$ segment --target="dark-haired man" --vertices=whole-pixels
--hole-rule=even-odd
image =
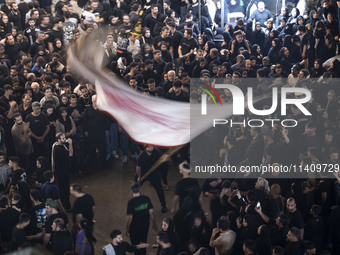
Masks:
[[[26,116],[26,122],[30,123],[30,127],[33,147],[35,155],[36,157],[44,155],[47,159],[48,157],[49,146],[49,142],[46,138],[46,137],[50,130],[50,123],[48,118],[46,114],[41,112],[41,106],[39,102],[33,102],[32,104],[32,108],[33,112]]]
[[[182,38],[178,49],[179,57],[181,59],[185,56],[189,56],[191,60],[193,60],[195,56],[194,57],[194,52],[198,47],[198,43],[195,38],[192,37],[193,33],[191,29],[185,29],[184,33],[184,37]]]
[[[235,242],[236,238],[236,233],[232,230],[230,230],[230,223],[228,219],[226,217],[222,216],[218,221],[217,223],[217,227],[213,229],[212,234],[210,240],[210,246],[215,249],[215,254],[218,255],[227,254],[231,254],[232,248]]]
[[[24,230],[30,223],[30,215],[26,213],[22,213],[19,218],[19,221],[12,231],[12,242],[13,246],[12,249],[15,250],[21,250],[29,245],[29,243],[26,238],[26,233]]]
[[[53,183],[55,179],[54,174],[53,175],[52,171],[46,171],[43,175],[46,182],[42,185],[41,190],[43,201],[45,201],[49,198],[53,199],[58,205],[61,210],[65,211],[60,200],[60,192],[58,186]]]
[[[140,153],[137,160],[136,172],[139,180],[142,178],[146,179],[141,182],[147,181],[145,180],[149,181],[156,191],[161,204],[163,214],[167,211],[166,202],[163,189],[161,183],[161,172],[161,168],[166,166],[161,164],[156,170],[152,172],[147,176],[145,175],[155,163],[163,156],[162,160],[164,163],[167,159],[166,155],[163,155],[161,151],[157,149],[152,145],[146,145],[145,150]]]
[[[153,229],[157,232],[157,225],[154,214],[153,207],[150,198],[144,195],[141,195],[140,186],[137,182],[133,182],[131,186],[131,190],[132,192],[133,198],[129,200],[127,207],[126,230],[126,235],[131,237],[130,238],[132,245],[137,245],[141,243],[146,243],[149,229],[150,220],[151,220]],[[142,249],[135,252],[136,255],[146,255],[146,249]]]
[[[153,29],[157,21],[158,17],[158,5],[154,4],[151,7],[151,13],[146,16],[144,22],[144,26],[150,29],[151,33],[154,38],[155,35],[153,33]]]
[[[113,230],[110,235],[110,237],[112,241],[111,243],[103,247],[103,255],[125,255],[127,251],[128,252],[133,252],[137,250],[135,249],[140,249],[148,247],[149,245],[145,243],[136,245],[131,245],[123,240],[123,238],[122,234],[120,230]]]
[[[57,184],[60,188],[61,200],[64,206],[67,210],[71,208],[70,202],[69,183],[69,176],[71,169],[71,163],[70,159],[73,155],[73,146],[71,138],[66,139],[65,134],[60,131],[56,136],[56,141],[52,147],[52,169],[55,175]]]
[[[16,185],[18,181],[26,181],[26,173],[24,169],[23,169],[19,166],[20,162],[20,158],[16,156],[13,156],[9,158],[9,161],[8,166],[12,169],[13,173],[11,177],[11,185]]]
[[[65,227],[68,223],[68,219],[66,214],[58,211],[58,204],[52,199],[48,198],[46,201],[45,206],[47,215],[47,219],[45,223],[45,233],[43,243],[46,245],[50,242],[52,233],[54,231],[53,226],[52,226],[55,219],[59,218],[63,219]]]
[[[191,195],[191,193],[195,188],[199,188],[199,185],[197,179],[192,179],[190,178],[191,168],[189,164],[185,161],[179,165],[179,172],[182,176],[182,179],[176,183],[175,192],[175,194],[173,200],[173,206],[171,211],[174,215],[175,214],[177,210],[181,207],[183,202],[185,198]]]
[[[53,220],[52,226],[53,234],[51,240],[51,247],[50,245],[51,250],[54,255],[64,255],[66,252],[73,251],[73,240],[72,235],[66,228],[66,222],[61,218],[57,218]]]
[[[1,196],[0,199],[0,231],[2,243],[4,244],[4,248],[9,248],[11,239],[11,232],[12,230],[18,222],[20,214],[16,209],[10,207],[10,201],[8,197],[6,196]]]
[[[94,215],[95,207],[95,203],[93,197],[89,194],[84,193],[82,192],[82,188],[79,184],[75,183],[70,185],[70,194],[76,198],[73,205],[72,210],[73,215],[72,216],[75,228],[77,229],[79,228],[79,224],[83,218],[87,219],[89,224],[93,224]]]

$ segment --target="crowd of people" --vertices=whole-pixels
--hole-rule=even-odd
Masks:
[[[277,126],[251,127],[241,126],[227,130],[219,158],[227,165],[282,165],[295,164],[305,166],[323,164],[339,166],[340,132],[339,94],[340,61],[334,57],[325,68],[323,63],[337,54],[339,46],[340,10],[339,2],[332,0],[315,1],[314,6],[296,7],[289,10],[284,5],[278,14],[267,9],[266,2],[252,2],[256,10],[249,10],[247,1],[231,0],[223,4],[225,10],[221,10],[221,3],[212,0],[116,1],[83,0],[73,1],[61,0],[54,2],[48,0],[28,2],[7,0],[1,4],[0,18],[0,215],[1,253],[18,250],[41,243],[54,254],[94,254],[94,197],[83,192],[79,184],[70,184],[70,172],[81,173],[86,168],[99,169],[107,165],[110,158],[126,163],[130,160],[136,160],[136,181],[131,187],[133,198],[127,202],[126,235],[130,237],[131,245],[123,240],[122,230],[114,230],[110,235],[112,242],[103,248],[103,255],[123,255],[127,252],[146,254],[149,226],[158,231],[152,203],[149,197],[142,194],[140,185],[148,180],[157,192],[163,213],[168,211],[164,190],[169,189],[166,176],[169,158],[151,144],[143,147],[132,141],[124,130],[114,119],[98,110],[95,86],[78,74],[74,73],[67,62],[67,49],[80,40],[80,36],[94,35],[98,49],[104,53],[103,67],[125,81],[127,86],[140,92],[141,96],[152,96],[184,102],[198,102],[202,92],[193,88],[190,83],[194,78],[211,83],[218,78],[239,87],[245,92],[250,85],[259,94],[269,94],[272,87],[301,87],[312,91],[312,100],[304,105],[313,115],[305,118],[297,107],[287,108],[289,117],[299,121],[299,127],[293,129]],[[172,218],[164,218],[157,236],[157,255],[188,254],[203,255],[252,254],[265,255],[340,254],[340,177],[327,178],[321,173],[302,179],[263,178],[207,179],[201,187],[196,179],[190,178],[190,159],[183,149],[180,154],[179,170],[183,178],[176,183],[171,210]],[[209,200],[211,218],[207,219],[201,205],[202,199]],[[232,98],[229,90],[218,90],[223,101],[230,102]],[[143,178],[160,157],[165,163]],[[230,24],[232,13],[242,13],[242,17]],[[72,216],[72,223],[68,225],[68,216]],[[70,195],[76,198],[71,206]],[[272,117],[281,118],[275,111]],[[253,79],[249,86],[248,77]]]

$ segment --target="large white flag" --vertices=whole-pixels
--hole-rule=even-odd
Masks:
[[[68,63],[73,71],[75,71],[96,85],[97,99],[98,108],[114,117],[129,135],[136,142],[168,147],[173,146],[177,146],[185,144],[212,126],[212,120],[218,118],[226,118],[232,116],[232,104],[224,104],[217,109],[215,105],[208,105],[209,115],[202,116],[200,113],[201,109],[200,103],[195,105],[166,99],[147,96],[130,88],[127,84],[102,68],[103,50],[98,49],[98,43],[94,43],[87,39],[82,38],[75,47],[70,48]]]

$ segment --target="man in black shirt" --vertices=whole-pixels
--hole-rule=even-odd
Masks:
[[[72,208],[74,227],[79,230],[79,224],[83,218],[87,219],[89,224],[92,226],[94,217],[95,203],[93,197],[89,194],[83,193],[80,185],[76,183],[70,185],[70,192],[76,199],[74,203]]]
[[[45,223],[45,233],[43,241],[44,245],[48,245],[51,239],[52,232],[54,231],[52,226],[55,219],[59,218],[63,219],[64,226],[67,226],[68,222],[68,219],[66,214],[58,211],[58,204],[52,199],[48,198],[45,204],[46,212],[48,217]]]
[[[22,213],[20,216],[18,224],[13,228],[12,233],[12,249],[15,250],[21,250],[30,244],[28,242],[26,239],[26,233],[24,229],[26,227],[30,224],[30,215],[26,213]]]
[[[156,86],[158,86],[160,84],[166,63],[165,62],[162,58],[162,54],[160,50],[155,50],[153,53],[153,62],[154,78],[156,82]]]
[[[30,126],[33,147],[34,149],[34,153],[36,157],[40,156],[44,156],[48,158],[49,145],[49,141],[46,137],[50,130],[50,123],[48,118],[45,113],[41,113],[41,107],[39,102],[33,102],[32,104],[32,108],[33,112],[28,115],[27,116],[25,122],[29,122]]]
[[[158,227],[154,217],[153,206],[149,197],[142,195],[140,191],[140,186],[137,182],[133,182],[131,186],[132,194],[133,192],[133,197],[128,203],[127,207],[126,230],[126,235],[131,237],[130,238],[132,245],[137,245],[141,243],[146,243],[149,229],[149,224],[151,219],[153,230],[157,232]],[[146,249],[142,249],[135,252],[136,255],[146,255]]]
[[[287,205],[286,203],[287,210],[286,218],[289,219],[289,227],[293,227],[297,228],[300,232],[300,239],[303,239],[304,233],[304,223],[303,218],[301,213],[296,207],[296,203],[294,198],[291,197],[287,199]]]
[[[61,20],[57,18],[53,21],[53,29],[47,34],[49,35],[48,40],[48,48],[51,54],[53,51],[53,44],[56,38],[60,39],[62,43],[64,42],[64,38],[63,31],[61,28],[62,24],[63,24]]]
[[[15,42],[14,36],[10,34],[6,34],[5,47],[5,54],[7,54],[8,58],[10,61],[11,65],[14,65],[18,59],[19,55],[20,50],[21,52],[21,47],[19,43]]]
[[[193,60],[195,56],[194,53],[195,49],[199,48],[198,47],[198,42],[192,36],[193,33],[191,29],[185,29],[184,36],[181,41],[178,50],[180,60],[181,59],[185,56],[189,56],[191,60]]]
[[[180,206],[181,207],[183,202],[186,197],[190,196],[193,191],[195,188],[199,188],[199,185],[197,179],[191,179],[190,176],[191,168],[189,164],[185,161],[179,165],[179,171],[182,176],[181,180],[177,182],[175,189],[175,195],[173,199],[173,206],[171,211],[174,215]]]
[[[84,122],[84,129],[85,135],[88,139],[88,151],[90,158],[90,163],[95,164],[96,162],[96,149],[97,147],[99,152],[100,158],[100,164],[104,164],[106,156],[105,139],[105,135],[108,135],[109,126],[110,122],[108,116],[98,110],[97,103],[97,97],[95,94],[92,98],[92,105],[88,107],[85,111]],[[98,125],[99,122],[102,125]]]
[[[151,6],[151,13],[146,16],[144,22],[144,26],[150,29],[151,34],[154,38],[155,35],[153,33],[153,29],[157,21],[158,17],[158,5],[155,4]]]
[[[139,181],[143,177],[156,162],[162,157],[163,163],[166,159],[166,156],[162,155],[162,152],[159,150],[154,148],[154,146],[150,145],[146,145],[145,150],[141,152],[141,153],[138,157],[137,162],[136,171]],[[163,214],[167,211],[165,198],[163,189],[161,183],[161,170],[162,165],[160,165],[157,169],[149,174],[142,182],[142,183],[146,180],[148,180],[154,188],[156,191],[161,204]]]
[[[9,198],[6,196],[2,196],[0,199],[0,229],[1,239],[5,247],[5,248],[9,248],[11,237],[12,230],[18,222],[20,213],[15,209],[9,207],[9,202],[10,204]]]
[[[171,42],[171,38],[169,37],[170,33],[170,29],[166,26],[162,28],[161,33],[160,35],[156,36],[156,39],[155,37],[152,47],[153,45],[153,50],[161,50],[162,41],[163,42],[165,42],[167,46],[168,50],[169,48],[170,54],[173,58],[173,48]]]
[[[12,23],[12,26],[17,26],[19,29],[20,32],[22,30],[22,26],[21,15],[19,11],[19,7],[18,7],[17,3],[13,2],[11,5],[11,12],[8,14],[9,22]]]
[[[29,27],[24,30],[24,35],[26,40],[28,40],[30,46],[32,46],[36,40],[40,33],[37,32],[40,32],[40,29],[35,26],[36,22],[34,18],[30,18],[29,17],[28,22]],[[34,57],[34,55],[30,55],[33,57]]]
[[[55,175],[57,184],[60,189],[61,199],[63,205],[66,210],[71,209],[70,201],[69,182],[69,176],[71,168],[71,164],[70,159],[73,155],[73,147],[71,138],[66,139],[65,134],[60,132],[61,133],[56,134],[56,143],[53,144],[52,149],[52,168]],[[68,148],[67,146],[68,143]]]
[[[51,244],[50,248],[54,255],[63,255],[68,251],[73,251],[73,241],[72,234],[66,229],[66,225],[63,219],[61,218],[55,218],[52,225],[53,234],[51,240]]]
[[[300,231],[296,227],[292,227],[289,231],[287,235],[287,239],[289,243],[286,245],[285,250],[285,254],[289,255],[302,254],[302,244],[300,240],[300,235],[299,237]]]
[[[183,37],[183,35],[180,31],[176,30],[176,26],[174,21],[169,21],[167,24],[167,25],[170,29],[171,39],[171,43],[172,49],[176,49],[177,50],[173,50],[173,55],[172,55],[174,59],[178,59],[179,55],[178,54],[178,49],[180,45],[180,43]]]
[[[140,249],[148,247],[149,245],[145,243],[136,245],[131,245],[123,240],[122,234],[120,230],[115,230],[111,232],[110,237],[113,241],[111,243],[103,247],[103,255],[125,255],[127,251],[128,252],[133,252],[137,250],[135,249]]]

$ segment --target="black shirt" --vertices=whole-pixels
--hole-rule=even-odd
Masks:
[[[16,61],[18,60],[19,52],[21,51],[21,47],[19,43],[16,42],[12,45],[6,44],[5,48],[5,52],[8,56],[9,59],[11,63],[11,65],[15,65]]]
[[[58,212],[58,213],[50,215],[47,219],[45,225],[45,229],[47,234],[51,234],[52,232],[52,225],[54,220],[58,218],[60,218],[64,220],[64,223],[66,227],[68,223],[68,220],[67,215],[61,212]]]
[[[292,227],[295,227],[299,229],[303,229],[304,227],[304,223],[302,215],[300,211],[298,210],[296,210],[296,211],[292,213],[288,212],[287,214],[287,218],[290,220],[289,225],[290,229]]]
[[[139,156],[137,160],[137,167],[138,165],[141,169],[141,176],[143,176],[157,161],[162,155],[162,152],[157,149],[154,149],[150,155],[145,151],[142,152]],[[148,177],[149,178],[156,177],[157,173],[157,171],[153,171]]]
[[[183,37],[183,34],[179,31],[176,30],[172,36],[171,41],[171,45],[172,45],[174,50],[173,52],[174,56],[172,57],[177,58],[179,57],[178,52],[178,48]]]
[[[29,114],[26,118],[26,122],[29,122],[31,131],[38,137],[43,135],[46,129],[46,125],[47,127],[50,123],[48,118],[45,113],[41,113],[37,116],[33,116],[33,114]]]
[[[161,48],[161,43],[164,41],[166,44],[168,49],[170,49],[171,43],[171,39],[170,37],[164,38],[160,37],[162,36],[157,36],[154,40],[153,45],[156,50],[160,50]]]
[[[142,196],[135,197],[130,200],[129,201],[127,207],[127,215],[131,215],[133,216],[132,221],[130,227],[130,229],[137,230],[146,229],[149,227],[149,223],[150,219],[149,210],[153,208],[151,201],[148,196],[140,195]]]
[[[94,200],[92,196],[88,194],[84,194],[84,196],[77,198],[75,201],[72,209],[73,213],[73,221],[75,222],[76,215],[78,214],[82,214],[84,218],[85,218],[89,221],[92,221],[93,219],[93,206],[95,206],[95,204]]]
[[[26,240],[26,234],[24,230],[23,229],[19,229],[16,227],[14,227],[12,231],[12,249],[15,250],[16,250],[20,247],[22,248],[28,246],[28,242]]]
[[[45,223],[47,219],[46,209],[44,204],[42,202],[41,204],[34,206],[31,211],[31,219],[30,226],[31,232],[32,234],[36,234],[42,232],[45,228]]]
[[[185,198],[189,196],[190,194],[194,189],[194,188],[199,187],[199,185],[197,179],[185,178],[177,182],[175,189],[175,195],[179,196],[179,204],[181,208],[183,202]]]
[[[182,55],[184,55],[188,53],[195,48],[198,48],[198,44],[196,40],[197,39],[192,38],[189,40],[185,37],[181,39],[180,45],[182,48]]]
[[[57,38],[61,40],[61,41],[63,45],[63,31],[61,30],[56,30],[52,29],[48,34],[49,35],[48,39],[48,43],[49,42],[53,44],[55,40],[56,38],[57,40]]]
[[[52,251],[54,255],[64,255],[66,251],[73,251],[73,240],[72,235],[69,231],[65,230],[66,231],[60,231],[54,232],[52,236],[51,247],[51,251]]]
[[[12,208],[7,208],[9,209],[3,210],[1,211],[0,216],[0,229],[1,239],[3,242],[7,242],[11,241],[12,235],[12,231],[15,226],[18,222],[20,214],[21,213]]]

